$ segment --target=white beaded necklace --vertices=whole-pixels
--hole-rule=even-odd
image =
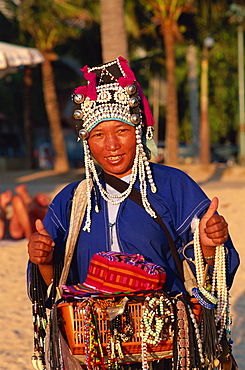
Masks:
[[[212,278],[212,283],[211,294],[217,296],[217,308],[215,314],[215,321],[216,327],[219,323],[218,336],[218,344],[221,339],[228,320],[228,291],[226,283],[226,271],[225,248],[223,244],[216,246],[215,253],[214,266]],[[202,251],[200,243],[199,232],[199,224],[200,220],[196,220],[196,228],[194,234],[194,250],[195,258],[196,274],[197,282],[199,286],[204,286],[205,271],[204,262]]]
[[[217,305],[217,309],[215,315],[215,320],[216,326],[219,322],[218,339],[219,343],[221,339],[223,334],[224,329],[225,329],[228,317],[228,291],[226,283],[226,269],[225,250],[224,245],[220,245],[216,247],[215,255],[212,288],[212,295],[214,291],[218,299]]]
[[[95,164],[91,156],[89,146],[86,139],[83,140],[84,155],[85,169],[85,176],[87,180],[93,177],[93,178],[97,185],[100,193],[104,200],[109,203],[113,205],[117,205],[121,203],[128,197],[131,192],[138,175],[139,175],[140,185],[140,191],[143,205],[146,211],[151,217],[155,218],[157,217],[149,202],[147,198],[147,188],[146,175],[152,192],[155,193],[157,189],[153,179],[149,163],[143,147],[142,140],[142,134],[141,127],[136,127],[135,131],[136,139],[136,153],[133,165],[128,188],[123,192],[117,195],[113,195],[107,192],[103,187],[99,179]],[[87,181],[87,189],[86,193],[87,199],[87,204],[86,219],[83,231],[90,232],[91,222],[91,182]],[[96,212],[100,211],[96,208]]]
[[[198,285],[203,285],[204,273],[205,271],[204,262],[201,245],[200,244],[199,229],[199,225],[200,221],[198,220],[196,220],[197,225],[194,233],[194,251],[195,261],[196,273],[196,277]]]

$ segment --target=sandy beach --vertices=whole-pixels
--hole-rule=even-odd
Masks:
[[[33,349],[33,338],[31,304],[26,294],[26,277],[27,253],[26,240],[19,241],[0,241],[0,300],[1,304],[0,317],[0,370],[32,370],[31,358]],[[180,167],[197,181],[210,198],[217,196],[220,202],[219,211],[226,219],[229,224],[230,233],[241,259],[241,264],[236,276],[231,292],[231,306],[233,318],[232,333],[234,354],[240,369],[245,369],[243,363],[245,359],[245,282],[245,248],[243,247],[245,239],[245,168],[236,167],[232,168],[220,167],[213,165],[206,168],[198,166],[185,166]],[[28,189],[33,196],[40,191],[48,192],[53,196],[70,181],[78,180],[83,178],[83,170],[74,170],[68,175],[56,175],[51,172],[32,173],[28,172],[0,173],[0,192],[9,188],[13,189],[18,183],[26,183]]]

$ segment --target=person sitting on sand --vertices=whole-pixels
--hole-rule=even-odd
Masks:
[[[16,195],[13,195],[12,190],[7,190],[0,195],[0,240],[12,239],[19,240],[17,239],[29,238],[35,228],[35,220],[39,218],[43,219],[46,213],[50,199],[48,194],[44,193],[38,193],[33,199],[28,192],[25,184],[20,184],[15,189]]]
[[[47,193],[43,193],[43,192],[36,194],[33,199],[28,192],[25,184],[19,184],[15,189],[15,191],[19,196],[26,207],[27,208],[30,219],[31,226],[32,230],[32,232],[36,232],[35,223],[36,219],[40,218],[43,219],[46,214],[50,201],[50,197]]]

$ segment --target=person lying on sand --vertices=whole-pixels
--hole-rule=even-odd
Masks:
[[[28,192],[25,184],[20,184],[15,189],[16,195],[13,195],[12,191],[8,190],[0,194],[0,240],[7,239],[16,239],[29,238],[32,233],[35,229],[35,220],[38,218],[43,219],[47,211],[50,200],[49,195],[45,193],[38,193],[33,199]]]

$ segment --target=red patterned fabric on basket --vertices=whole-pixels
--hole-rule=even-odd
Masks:
[[[116,252],[101,252],[96,254],[95,254],[91,260],[86,281],[82,284],[86,287],[103,293],[126,292],[145,290],[153,290],[163,288],[164,283],[166,280],[166,272],[161,266],[154,264],[145,260],[143,256],[138,254],[124,254]]]

